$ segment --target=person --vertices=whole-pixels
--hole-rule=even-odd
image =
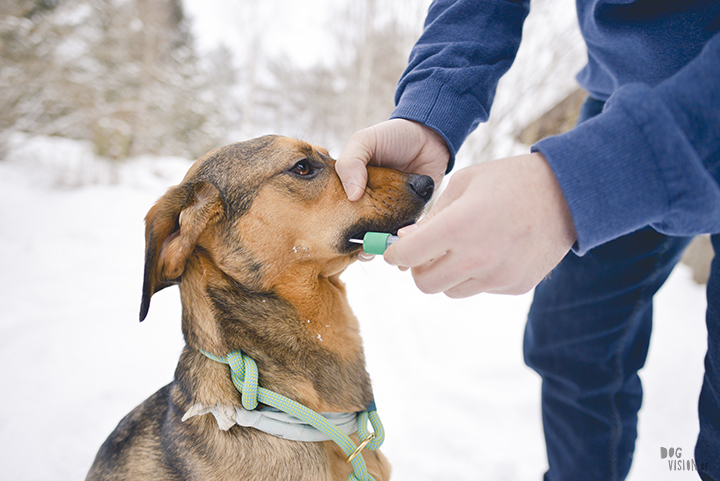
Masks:
[[[399,231],[400,239],[384,254],[388,263],[410,269],[419,290],[458,298],[485,292],[516,294],[535,289],[524,338],[525,361],[542,376],[542,415],[549,467],[545,480],[624,480],[632,462],[642,390],[637,372],[645,362],[651,330],[653,294],[660,288],[693,235],[709,233],[716,253],[720,247],[720,2],[713,0],[577,0],[578,22],[587,46],[588,62],[576,78],[589,95],[577,125],[569,132],[539,141],[528,154],[478,164],[456,171],[424,220]],[[455,155],[469,133],[488,116],[498,80],[514,61],[530,0],[435,0],[429,8],[422,35],[412,49],[408,66],[396,86],[396,107],[389,120],[354,133],[335,165],[350,201],[363,196],[368,163],[432,176],[438,183],[453,166]],[[720,261],[716,256],[708,285],[708,347],[698,411],[700,428],[693,459],[703,480],[720,480]]]

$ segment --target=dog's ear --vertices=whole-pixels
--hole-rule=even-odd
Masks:
[[[147,316],[152,295],[164,288],[177,283],[185,268],[186,262],[194,250],[200,236],[210,223],[218,221],[224,212],[223,201],[218,189],[210,183],[201,181],[196,183],[180,185],[170,189],[150,210],[146,216],[146,248],[140,322]]]

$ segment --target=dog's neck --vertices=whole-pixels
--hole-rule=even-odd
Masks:
[[[372,401],[372,390],[367,372],[357,322],[347,303],[344,287],[336,275],[327,277],[300,272],[287,272],[294,280],[291,285],[276,284],[273,290],[252,290],[224,273],[208,258],[196,256],[186,266],[180,285],[183,308],[183,331],[187,344],[175,378],[188,395],[197,397],[187,402],[213,405],[217,403],[239,405],[239,395],[231,383],[227,366],[211,361],[199,353],[200,349],[220,355],[240,349],[255,360],[258,366],[261,386],[289,397],[317,411],[332,412],[350,412],[363,410]],[[186,366],[199,375],[188,376]]]

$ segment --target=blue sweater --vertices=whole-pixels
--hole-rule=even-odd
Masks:
[[[720,232],[720,0],[577,0],[579,24],[588,49],[588,62],[576,79],[593,97],[607,101],[604,112],[567,133],[543,140],[532,147],[546,157],[560,184],[571,211],[579,239],[574,249],[579,255],[603,243],[646,226],[668,235],[681,236]],[[399,81],[393,118],[404,118],[420,122],[438,131],[447,142],[453,157],[469,133],[487,118],[498,81],[514,60],[520,41],[523,22],[529,10],[529,0],[435,0],[428,11],[424,33],[413,48],[407,69]]]

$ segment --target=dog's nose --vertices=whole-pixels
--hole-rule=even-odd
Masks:
[[[412,191],[420,197],[426,204],[431,199],[434,191],[434,182],[432,178],[425,175],[411,174],[408,178],[408,185]]]

